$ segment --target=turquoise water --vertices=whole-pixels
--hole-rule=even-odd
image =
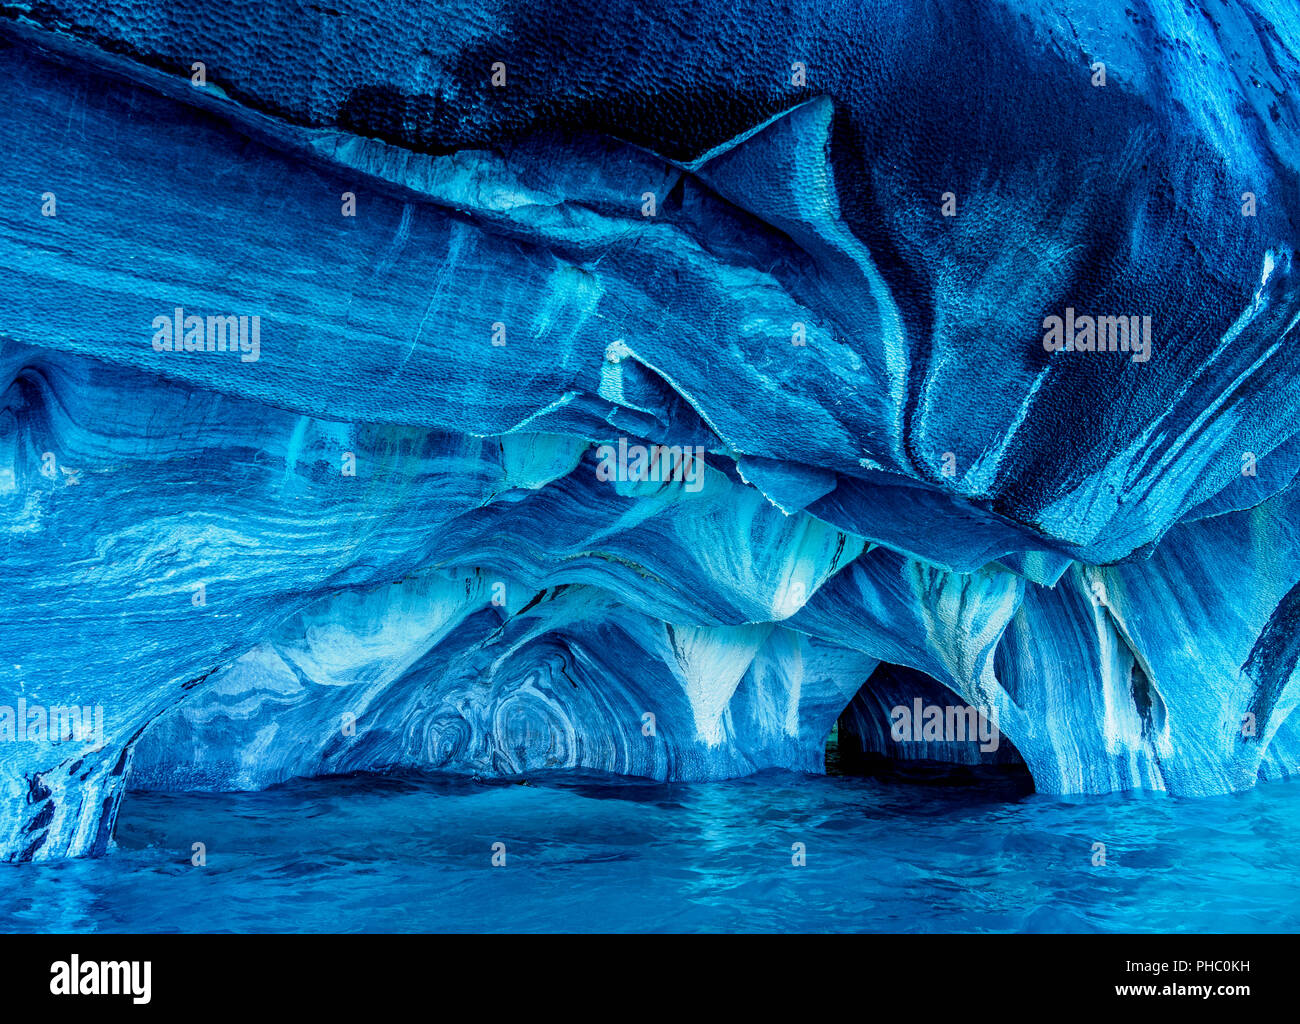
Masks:
[[[114,852],[99,860],[0,866],[0,929],[75,931],[707,931],[711,930],[1006,931],[1293,931],[1300,928],[1300,887],[1293,856],[1300,843],[1300,785],[1276,782],[1242,794],[1202,800],[1124,796],[1067,800],[1031,794],[1019,776],[917,773],[870,778],[772,773],[717,784],[664,784],[588,775],[538,775],[526,783],[411,776],[307,780],[252,794],[130,794],[124,804]],[[206,844],[207,866],[190,865],[194,842]],[[492,867],[492,846],[505,842],[505,866]],[[1106,843],[1106,865],[1092,866],[1095,842]],[[806,865],[792,865],[794,843],[805,843]]]

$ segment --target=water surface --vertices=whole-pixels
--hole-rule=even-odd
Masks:
[[[532,776],[524,783],[413,775],[297,781],[265,792],[240,794],[130,794],[123,805],[115,849],[104,859],[0,866],[0,929],[7,931],[1093,931],[1264,931],[1300,929],[1300,886],[1293,860],[1300,843],[1300,784],[1276,782],[1242,794],[1198,800],[1125,795],[1069,800],[1032,794],[1016,776],[913,772],[873,778],[772,773],[721,783],[661,783],[566,773]],[[190,865],[195,841],[206,844],[206,867]],[[505,843],[505,867],[491,866],[495,843]],[[1105,843],[1105,866],[1092,865],[1097,842]],[[803,843],[807,864],[795,867],[795,843]]]

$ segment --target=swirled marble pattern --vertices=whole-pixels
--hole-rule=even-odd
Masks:
[[[0,8],[0,135],[8,157],[0,214],[0,858],[23,861],[103,852],[125,789],[251,789],[302,776],[413,767],[483,775],[581,767],[665,779],[721,779],[775,766],[817,772],[834,723],[866,753],[979,761],[969,746],[892,738],[887,715],[912,697],[979,708],[1044,793],[1223,793],[1296,772],[1300,461],[1300,15],[1284,2],[1237,0],[1210,11],[1173,3],[989,3],[640,4],[354,0],[334,6],[49,0]],[[1042,329],[1064,311],[1152,319],[1150,353],[1046,351]],[[167,350],[156,331],[177,307],[197,316],[259,318],[256,351]],[[626,451],[657,444],[691,456],[675,480],[629,477]],[[22,736],[52,708],[102,712],[96,736]]]

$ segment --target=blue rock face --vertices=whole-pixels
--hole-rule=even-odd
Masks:
[[[580,767],[666,779],[720,779],[774,766],[819,772],[833,724],[865,754],[1025,764],[1040,792],[1218,794],[1296,772],[1300,522],[1300,14],[1287,2],[1241,2],[1208,11],[1177,4],[850,4],[418,3],[155,5],[54,0],[0,7],[0,134],[8,160],[0,194],[0,858],[23,861],[103,852],[125,789],[257,789],[294,777],[411,766],[485,775]],[[999,754],[958,735],[903,730],[897,708],[964,708],[997,728]]]

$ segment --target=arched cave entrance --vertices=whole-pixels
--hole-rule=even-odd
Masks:
[[[1004,784],[1029,792],[1033,790],[1032,776],[1011,740],[997,728],[997,723],[964,702],[960,696],[930,676],[913,668],[881,662],[841,713],[826,740],[826,766],[827,774],[869,776],[900,782],[941,785]]]

